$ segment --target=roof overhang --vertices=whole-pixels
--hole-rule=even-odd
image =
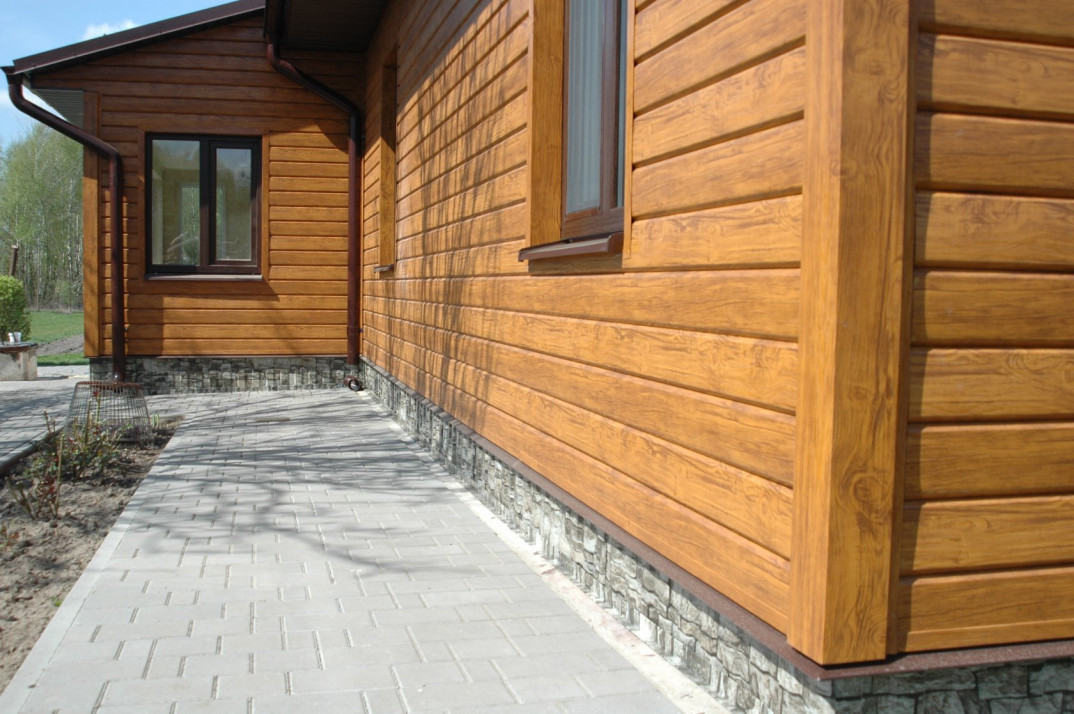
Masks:
[[[258,15],[265,10],[265,0],[237,0],[237,1],[157,22],[110,34],[15,60],[12,68],[4,68],[10,74],[20,74],[31,76],[36,73],[51,71],[91,61],[162,40],[198,31],[244,18]]]
[[[362,53],[366,51],[389,0],[266,0],[266,35],[283,50],[333,51]]]

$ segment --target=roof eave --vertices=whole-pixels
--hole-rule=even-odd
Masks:
[[[264,12],[265,0],[237,0],[233,2],[80,42],[15,60],[12,67],[4,68],[9,74],[31,75],[38,72],[54,71],[62,68],[87,62],[165,39],[202,30]]]

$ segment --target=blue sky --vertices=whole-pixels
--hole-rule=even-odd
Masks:
[[[0,0],[0,64],[8,66],[16,59],[75,43],[91,37],[161,20],[221,4],[227,0]],[[6,84],[0,78],[0,144],[5,146],[30,127],[34,120],[13,108],[8,98]]]

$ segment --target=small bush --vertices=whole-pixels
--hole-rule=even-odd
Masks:
[[[24,340],[29,340],[31,323],[22,282],[12,276],[0,276],[0,341],[4,340],[9,332],[21,332]]]
[[[7,480],[7,486],[15,503],[33,520],[58,518],[60,514],[60,494],[62,482],[103,473],[119,456],[116,435],[93,416],[85,423],[70,431],[57,429],[55,421],[46,414],[45,418],[49,433],[42,448],[35,454],[23,472]]]
[[[0,523],[0,553],[1,553],[15,546],[21,534],[21,532],[13,530],[5,523]]]

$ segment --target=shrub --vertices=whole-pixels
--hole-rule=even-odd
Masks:
[[[46,411],[45,419],[49,434],[41,447],[23,471],[7,480],[7,486],[14,502],[32,519],[57,519],[60,514],[60,494],[62,482],[103,473],[119,456],[115,434],[92,415],[88,421],[71,430],[57,429],[55,420],[50,418]]]
[[[29,339],[31,323],[22,282],[12,276],[0,276],[0,341],[5,338],[9,332],[21,332],[24,340]]]

